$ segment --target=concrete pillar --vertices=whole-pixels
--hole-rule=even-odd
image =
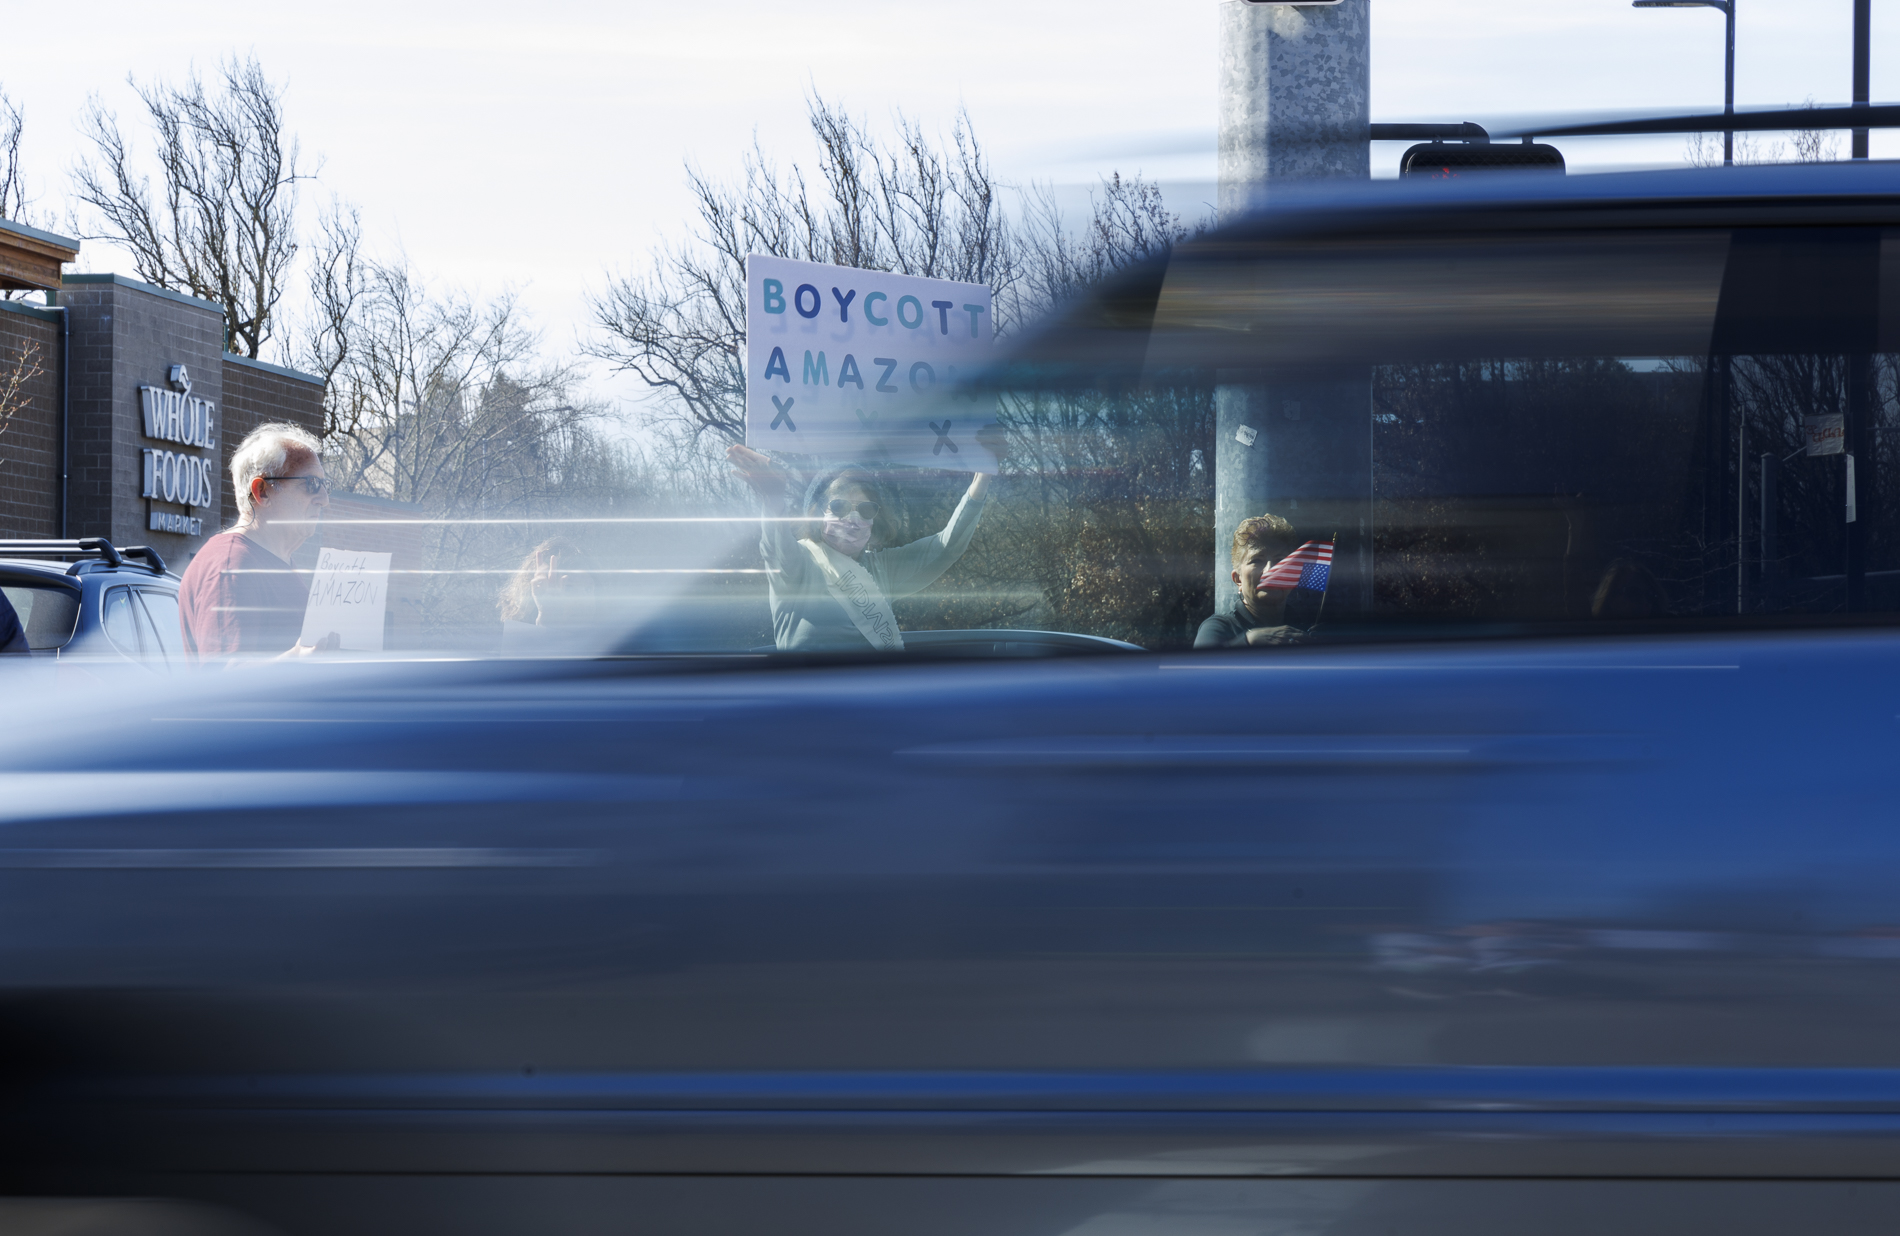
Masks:
[[[1332,6],[1254,3],[1225,0],[1220,5],[1219,209],[1224,224],[1267,202],[1275,186],[1292,180],[1369,177],[1370,0],[1347,0]],[[1284,516],[1308,539],[1340,534],[1327,611],[1328,620],[1349,620],[1370,606],[1371,383],[1363,371],[1342,373],[1332,380],[1276,383],[1238,369],[1216,375],[1216,599],[1222,611],[1239,604],[1229,578],[1228,546],[1238,521],[1267,511]]]
[[[1370,0],[1346,0],[1332,6],[1254,3],[1243,0],[1222,0],[1220,7],[1218,207],[1225,220],[1261,203],[1275,181],[1323,178],[1365,178],[1369,176]]]

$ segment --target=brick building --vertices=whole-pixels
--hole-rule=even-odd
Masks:
[[[0,220],[0,288],[44,291],[49,305],[0,300],[0,396],[18,372],[18,404],[0,432],[0,538],[107,537],[117,544],[151,544],[179,571],[205,539],[235,522],[237,512],[228,477],[231,451],[262,421],[284,420],[321,432],[323,382],[314,376],[229,354],[219,305],[110,274],[63,274],[61,266],[76,257],[78,242]]]
[[[16,301],[0,299],[0,399],[6,398],[16,373],[22,378],[16,392],[17,408],[0,425],[0,537],[39,537],[55,535],[57,527],[59,448],[58,420],[60,337],[60,315]]]
[[[0,429],[0,539],[69,539],[102,535],[118,546],[150,544],[180,573],[206,538],[234,525],[239,514],[229,479],[231,452],[254,427],[269,421],[288,421],[321,433],[323,386],[318,377],[228,353],[220,305],[110,274],[65,274],[61,268],[77,255],[78,242],[0,220],[0,289],[44,291],[48,305],[0,299],[0,401],[15,374],[13,410]],[[387,623],[391,647],[410,646],[419,627],[428,543],[420,507],[338,492],[324,530],[297,555],[297,566],[311,567],[321,546],[392,553]]]

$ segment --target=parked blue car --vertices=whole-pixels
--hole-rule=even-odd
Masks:
[[[153,672],[167,672],[183,668],[185,660],[179,625],[177,594],[180,582],[156,551],[143,545],[120,549],[102,537],[62,541],[0,540],[0,588],[19,616],[32,653],[45,658],[78,657],[133,661]]]

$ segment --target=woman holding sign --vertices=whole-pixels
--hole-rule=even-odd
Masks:
[[[902,651],[904,644],[889,602],[919,592],[940,577],[967,549],[986,502],[991,477],[978,472],[944,529],[901,546],[889,546],[896,514],[875,475],[853,467],[819,475],[807,488],[798,517],[785,518],[789,480],[763,453],[735,444],[727,453],[739,476],[758,493],[765,508],[760,549],[766,566],[776,646],[787,651]],[[999,459],[1004,447],[1002,427],[991,425],[978,432],[977,442]]]

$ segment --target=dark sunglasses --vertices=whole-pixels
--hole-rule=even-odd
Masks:
[[[310,495],[316,495],[329,492],[331,488],[331,483],[327,478],[304,476],[279,477],[275,476],[265,476],[260,479],[272,482],[279,482],[300,481],[304,483],[305,492]]]
[[[831,499],[826,506],[826,510],[834,519],[843,519],[854,512],[867,522],[873,522],[881,509],[878,503],[870,501],[851,502],[841,499]]]

